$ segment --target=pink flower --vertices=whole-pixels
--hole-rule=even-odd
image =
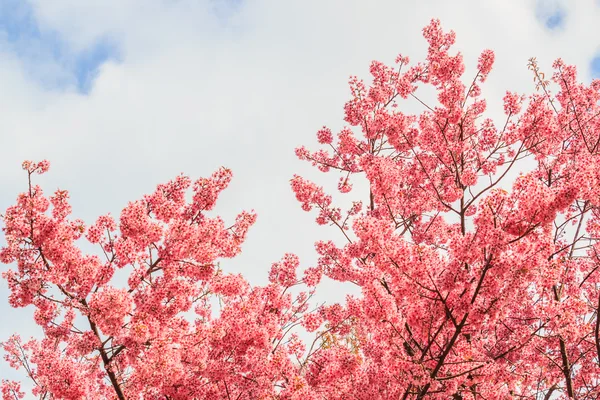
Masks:
[[[333,140],[333,136],[330,129],[326,127],[323,127],[322,129],[317,132],[317,138],[319,143],[324,144],[331,144]]]
[[[482,52],[479,58],[477,67],[480,73],[480,81],[483,82],[486,80],[488,74],[491,72],[495,58],[495,53],[491,50],[487,49]]]
[[[521,108],[521,97],[515,93],[507,92],[503,99],[504,101],[504,110],[506,115],[515,115],[519,113]]]

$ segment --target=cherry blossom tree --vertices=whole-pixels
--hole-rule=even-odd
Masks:
[[[48,162],[24,162],[29,187],[3,215],[6,245],[0,252],[0,261],[12,265],[6,273],[12,307],[35,307],[35,322],[43,329],[43,338],[24,341],[16,334],[1,345],[11,366],[24,370],[34,384],[33,395],[47,399],[549,399],[559,398],[594,399],[600,398],[600,244],[600,82],[578,83],[575,68],[557,59],[552,78],[547,80],[534,58],[528,63],[538,89],[531,96],[505,93],[503,119],[488,117],[481,87],[492,70],[494,52],[482,51],[475,76],[465,81],[463,57],[450,51],[456,36],[443,31],[435,19],[422,31],[429,44],[426,60],[411,66],[407,57],[399,56],[392,67],[373,61],[370,85],[354,77],[350,79],[351,97],[344,107],[347,125],[335,137],[329,127],[318,130],[317,139],[324,149],[297,148],[296,155],[324,171],[341,173],[336,190],[354,200],[347,210],[337,206],[322,186],[295,175],[290,184],[305,211],[317,210],[316,222],[340,231],[340,241],[316,241],[319,262],[299,275],[299,259],[291,253],[272,265],[266,287],[251,287],[242,276],[224,273],[218,261],[237,255],[256,214],[242,212],[229,227],[221,218],[208,215],[232,177],[226,168],[193,182],[184,175],[157,187],[155,192],[127,205],[117,221],[107,214],[90,226],[70,217],[69,193],[59,190],[47,198],[32,178],[48,170]],[[359,286],[361,296],[348,296],[345,303],[312,308],[311,297],[323,276]],[[6,400],[25,396],[18,382],[4,380],[1,393]],[[423,108],[418,116],[400,112],[401,105],[409,100]],[[436,101],[429,102],[421,94],[426,86],[438,93]],[[88,254],[81,249],[85,241],[97,246],[99,254]],[[299,327],[315,335],[307,343],[299,339]],[[116,271],[127,271],[129,278],[125,284],[114,277]]]
[[[505,93],[504,120],[485,117],[486,105],[481,88],[492,68],[494,53],[487,49],[480,54],[475,77],[463,81],[464,64],[462,54],[450,52],[456,34],[444,32],[436,19],[422,30],[429,45],[426,61],[410,66],[408,58],[399,55],[393,68],[376,61],[371,64],[372,84],[350,78],[351,98],[344,106],[346,126],[335,137],[327,126],[318,131],[317,140],[326,148],[313,152],[301,146],[296,154],[324,171],[340,172],[339,192],[352,194],[352,182],[365,177],[368,185],[348,211],[341,210],[323,188],[297,175],[291,185],[304,210],[317,209],[317,223],[338,227],[345,244],[317,241],[318,271],[335,280],[354,283],[361,288],[362,297],[349,297],[333,318],[325,318],[330,337],[318,353],[314,354],[305,377],[311,387],[321,389],[328,398],[395,399],[501,399],[600,398],[600,265],[598,240],[600,232],[600,79],[587,85],[577,82],[576,69],[557,59],[551,81],[546,79],[534,58],[529,63],[538,90],[531,96]],[[409,115],[399,110],[403,101],[413,101],[423,106],[420,115]],[[419,93],[424,85],[434,89],[438,100],[430,105]],[[510,171],[522,172],[510,180]]]
[[[59,190],[48,198],[32,180],[34,174],[47,172],[49,164],[43,161],[23,163],[29,179],[28,189],[4,215],[6,245],[0,253],[2,262],[18,264],[3,275],[11,288],[10,303],[13,307],[35,306],[35,323],[43,329],[44,339],[24,341],[16,334],[3,344],[7,361],[15,368],[23,368],[34,384],[33,394],[42,399],[256,399],[287,395],[303,384],[299,368],[290,360],[304,350],[296,334],[290,333],[308,307],[310,293],[304,292],[292,296],[288,289],[300,282],[296,276],[297,257],[290,254],[271,267],[268,286],[252,288],[240,275],[225,274],[219,267],[218,259],[235,257],[256,215],[243,211],[229,227],[221,218],[208,216],[220,192],[227,187],[232,175],[228,169],[220,169],[209,178],[201,178],[194,182],[184,175],[158,187],[154,193],[129,204],[122,212],[118,223],[109,215],[102,216],[88,228],[82,221],[69,219],[70,211],[68,192]],[[3,399],[21,399],[24,394],[17,382],[3,381]],[[85,254],[78,243],[84,240],[99,247],[102,256]],[[125,285],[117,285],[113,275],[119,269],[129,269],[129,278]],[[185,194],[192,185],[193,201],[186,203]],[[217,299],[220,304],[217,316],[213,306]]]

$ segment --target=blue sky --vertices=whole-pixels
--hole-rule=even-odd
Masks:
[[[541,23],[550,30],[557,31],[563,29],[566,22],[567,14],[566,6],[563,2],[555,0],[536,0],[535,12],[538,20]]]
[[[547,28],[552,30],[559,29],[562,27],[565,21],[566,13],[562,8],[559,8],[553,13],[546,17],[544,22]]]
[[[537,0],[536,5],[536,16],[539,22],[545,26],[549,30],[559,35],[564,28],[568,18],[567,4],[564,2],[553,0]],[[600,78],[600,49],[597,56],[596,54],[589,62],[590,76],[592,78]],[[600,39],[598,44],[600,46]]]
[[[591,62],[591,71],[593,77],[596,78],[600,78],[600,55],[598,55],[594,57]]]
[[[120,57],[118,46],[107,37],[101,38],[85,49],[75,49],[66,37],[53,28],[41,25],[37,19],[30,4],[22,0],[0,0],[0,39],[4,40],[4,47],[15,54],[22,63],[26,73],[34,80],[48,89],[61,89],[73,87],[80,93],[88,93],[100,66],[108,60],[118,61]],[[35,67],[49,64],[55,65],[60,73],[51,73]]]

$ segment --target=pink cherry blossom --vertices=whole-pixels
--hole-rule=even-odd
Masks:
[[[232,220],[209,214],[234,175],[226,167],[196,181],[181,175],[142,198],[129,202],[118,217],[103,215],[90,225],[72,218],[68,191],[59,189],[47,198],[33,175],[48,172],[49,162],[23,162],[28,186],[2,216],[6,244],[0,251],[12,307],[30,307],[43,338],[24,341],[16,334],[1,344],[6,362],[31,380],[35,397],[59,399],[415,399],[598,399],[600,393],[600,80],[580,84],[575,68],[558,59],[547,79],[534,57],[528,64],[534,80],[531,96],[505,92],[502,120],[492,119],[501,109],[488,115],[484,83],[492,71],[494,52],[485,49],[478,59],[475,77],[464,77],[464,56],[452,50],[457,37],[434,20],[422,30],[428,45],[425,61],[410,66],[408,57],[399,55],[394,66],[371,62],[369,84],[355,76],[349,78],[350,96],[343,108],[345,124],[336,135],[326,126],[316,132],[321,149],[297,148],[296,155],[324,172],[337,174],[337,189],[353,202],[338,208],[329,188],[295,174],[289,183],[303,211],[316,213],[316,222],[334,230],[339,240],[315,240],[316,263],[305,269],[295,254],[275,255],[264,286],[252,286],[239,274],[227,273],[226,260],[239,254],[257,214],[243,211]],[[344,303],[314,304],[323,277],[360,288],[360,295],[347,295]],[[26,395],[18,382],[2,380],[3,399],[19,399]],[[401,112],[405,100],[423,107],[417,115]],[[433,104],[423,101],[423,88],[438,94]],[[114,278],[126,272],[126,284]]]
[[[345,245],[316,241],[320,270],[329,278],[360,285],[363,296],[349,299],[333,313],[323,310],[324,326],[321,351],[309,359],[307,382],[330,398],[351,398],[358,395],[371,399],[415,399],[598,398],[600,379],[599,288],[598,262],[598,159],[600,152],[600,84],[596,81],[589,85],[578,83],[575,68],[557,59],[551,81],[547,79],[534,58],[529,63],[537,91],[528,97],[508,92],[504,98],[505,120],[496,123],[485,117],[484,83],[493,66],[494,53],[487,49],[479,57],[475,79],[462,79],[465,68],[461,54],[450,52],[456,38],[453,32],[445,33],[436,19],[422,31],[429,44],[426,62],[397,71],[378,62],[370,64],[374,82],[369,86],[354,76],[350,82],[352,93],[344,108],[349,127],[342,127],[337,142],[329,143],[330,152],[302,150],[296,153],[323,171],[340,172],[340,182],[366,180],[370,191],[352,196],[368,205],[366,211],[350,213],[348,222],[329,217]],[[321,186],[296,176],[291,185],[304,210],[336,208]],[[424,107],[419,115],[402,114],[395,100],[408,94]],[[420,97],[419,87],[429,85],[437,91],[438,104],[425,104]],[[514,182],[508,181],[508,170],[524,170]],[[319,211],[319,224],[333,213]],[[306,329],[313,329],[316,324],[307,316]],[[396,63],[409,64],[401,56]],[[342,139],[352,137],[352,146]]]

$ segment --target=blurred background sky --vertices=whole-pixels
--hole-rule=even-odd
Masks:
[[[495,68],[483,88],[490,116],[502,116],[502,98],[506,90],[529,93],[536,89],[526,61],[535,55],[542,70],[550,75],[552,61],[558,57],[578,66],[580,80],[587,82],[600,75],[600,2],[591,0],[565,1],[509,0],[462,1],[291,0],[0,0],[0,211],[4,211],[27,186],[21,161],[50,159],[51,172],[36,179],[49,194],[58,188],[69,190],[75,216],[90,224],[100,215],[110,212],[116,217],[125,205],[182,172],[193,178],[209,175],[222,164],[233,170],[234,180],[217,205],[217,212],[230,222],[241,209],[254,209],[259,215],[239,258],[221,263],[226,271],[241,272],[254,284],[265,284],[270,265],[288,251],[299,255],[304,268],[315,263],[314,240],[336,237],[334,229],[315,225],[314,214],[303,213],[288,185],[294,172],[312,178],[334,190],[338,175],[322,175],[295,158],[294,148],[300,145],[316,148],[315,132],[325,124],[337,133],[343,126],[343,104],[349,99],[348,78],[352,74],[367,79],[371,59],[391,64],[400,52],[415,62],[423,60],[427,47],[420,30],[434,17],[441,19],[444,29],[457,31],[456,50],[463,52],[467,69],[466,80],[472,78],[480,51],[489,47],[496,52]],[[10,309],[6,282],[0,282],[0,341],[18,331],[23,338],[39,334],[28,309]],[[324,282],[322,300],[342,301],[348,288],[333,282]],[[0,362],[0,378],[18,379],[23,377]],[[423,108],[415,102],[406,104],[407,109],[418,114]],[[367,198],[357,191],[348,196],[353,199]]]

